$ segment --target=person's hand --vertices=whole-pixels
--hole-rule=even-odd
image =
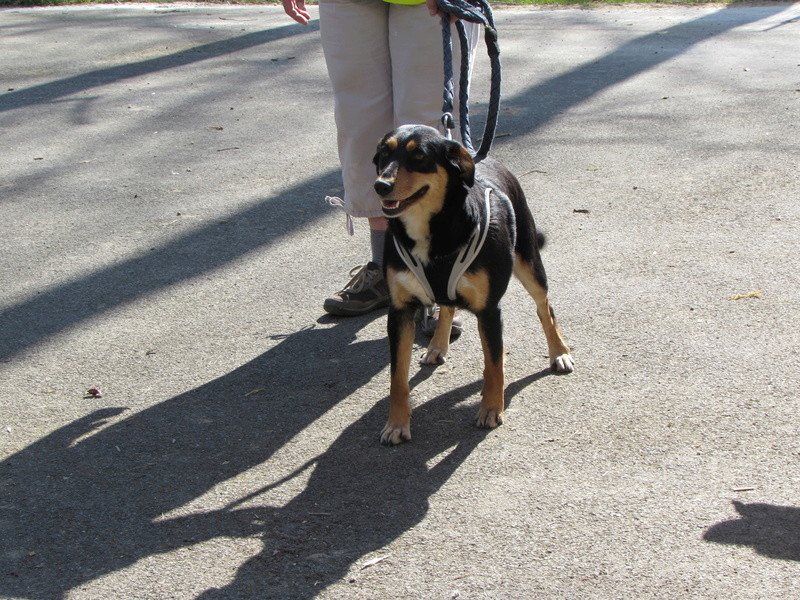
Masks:
[[[426,5],[430,15],[436,17],[441,17],[447,14],[440,10],[436,0],[426,0]],[[449,19],[451,24],[458,20],[454,15],[449,15]]]
[[[299,23],[306,25],[310,19],[310,14],[305,5],[305,0],[281,0],[286,14]]]

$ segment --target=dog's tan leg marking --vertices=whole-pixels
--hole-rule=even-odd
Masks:
[[[467,272],[459,279],[456,287],[457,291],[466,301],[471,311],[477,313],[485,308],[490,288],[488,271],[481,270],[473,273]]]
[[[571,355],[570,350],[563,337],[548,299],[547,291],[537,281],[529,266],[517,256],[514,265],[514,273],[534,300],[537,307],[537,313],[542,325],[548,346],[550,364],[554,371],[566,373],[572,372],[574,368],[574,361]]]
[[[451,306],[440,305],[440,309],[439,320],[433,336],[421,361],[421,364],[442,364],[445,362],[447,353],[449,348],[449,342],[455,308]]]
[[[413,321],[409,319],[402,323],[398,338],[397,359],[391,374],[389,418],[381,433],[381,443],[389,445],[399,444],[402,440],[411,440],[410,423],[411,411],[409,401],[409,371],[411,359],[415,327]]]
[[[476,422],[477,426],[483,428],[494,428],[503,423],[504,401],[504,362],[505,352],[500,352],[497,360],[492,359],[486,332],[479,320],[479,330],[484,356],[484,381],[481,401]]]

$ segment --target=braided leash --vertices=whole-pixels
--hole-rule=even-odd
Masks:
[[[490,7],[487,0],[436,0],[444,15],[442,19],[444,61],[444,97],[442,122],[448,133],[455,127],[452,114],[454,93],[453,82],[452,47],[450,25],[450,15],[457,17],[456,26],[460,42],[462,60],[459,84],[459,121],[462,143],[475,157],[477,161],[487,156],[494,139],[499,111],[501,76],[498,37]],[[470,133],[468,99],[469,71],[469,52],[465,27],[462,21],[467,21],[484,25],[485,33],[484,37],[491,66],[491,82],[490,97],[484,133],[480,148],[475,152],[472,145]]]

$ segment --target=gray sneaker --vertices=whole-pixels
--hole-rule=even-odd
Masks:
[[[354,267],[349,273],[352,278],[345,288],[325,300],[323,304],[324,311],[339,316],[358,316],[388,306],[389,302],[389,294],[387,285],[380,268],[373,261],[367,264]]]

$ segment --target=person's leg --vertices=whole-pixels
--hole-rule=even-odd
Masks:
[[[378,142],[384,134],[393,128],[393,107],[391,61],[387,30],[389,4],[374,0],[320,0],[321,41],[334,94],[334,112],[345,196],[345,211],[353,217],[383,218],[379,200],[373,189],[375,171],[372,159]]]
[[[374,0],[320,0],[321,41],[334,94],[334,110],[337,129],[337,139],[344,189],[344,208],[349,216],[368,218],[373,259],[366,265],[351,270],[352,279],[342,290],[325,300],[323,307],[330,313],[340,315],[358,315],[388,305],[388,292],[380,267],[386,221],[373,188],[375,173],[372,159],[377,142],[393,125],[391,65],[387,34],[388,4]]]
[[[443,101],[444,77],[441,20],[437,17],[430,17],[424,4],[411,6],[403,5],[392,5],[390,9],[388,33],[391,57],[394,122],[395,126],[414,123],[429,125],[445,132],[441,123]],[[453,66],[455,95],[453,115],[457,117],[459,80],[461,57],[459,38],[455,26],[450,26],[453,51]],[[465,23],[471,57],[469,65],[473,66],[481,27],[472,23]],[[458,125],[453,135],[458,138]]]

